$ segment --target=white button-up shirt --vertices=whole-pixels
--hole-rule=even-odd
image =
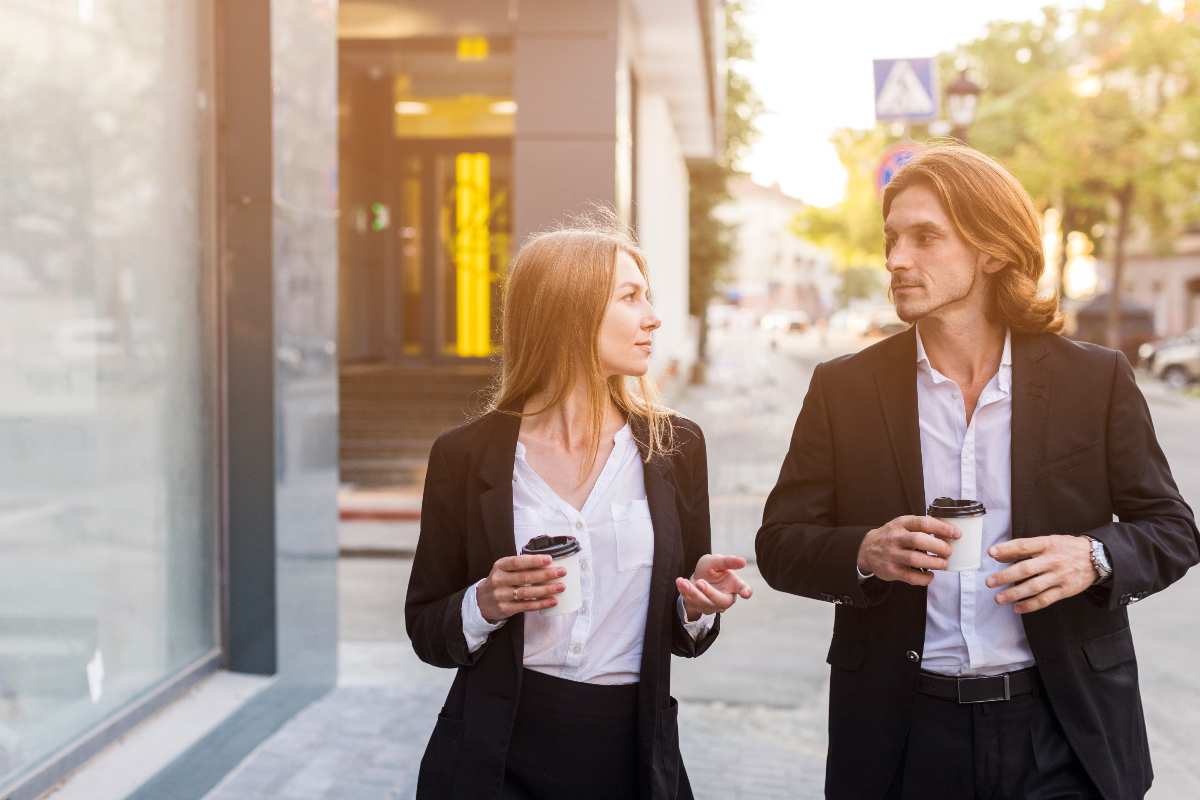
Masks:
[[[1006,566],[990,557],[987,551],[992,545],[1011,538],[1011,455],[1012,379],[1011,334],[1007,332],[999,370],[982,391],[969,425],[959,385],[932,367],[917,330],[917,392],[924,488],[927,503],[938,497],[979,500],[985,507],[981,569],[954,573],[935,569],[928,591],[926,625],[922,669],[946,675],[983,675],[1012,671],[1035,664],[1020,617],[1010,605],[998,606],[993,599],[1004,587],[988,588],[985,579]]]
[[[514,534],[517,553],[534,535],[572,535],[580,542],[580,576],[583,602],[579,611],[552,617],[535,612],[525,613],[523,663],[526,668],[569,680],[598,684],[625,684],[639,682],[654,552],[654,530],[645,493],[643,463],[628,424],[614,435],[614,447],[581,511],[564,501],[527,462],[524,444],[516,444],[513,483]],[[474,653],[504,621],[491,625],[481,615],[474,586],[464,596],[462,611],[464,633],[469,649]],[[687,622],[681,598],[677,609],[689,633],[698,640],[711,628],[715,615],[705,615],[692,624]]]

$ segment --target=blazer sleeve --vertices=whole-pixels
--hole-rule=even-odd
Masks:
[[[1112,580],[1099,589],[1108,590],[1097,597],[1111,609],[1126,605],[1163,589],[1180,578],[1200,560],[1200,538],[1192,511],[1182,498],[1157,440],[1148,406],[1136,383],[1132,369],[1123,354],[1115,351],[1106,432],[1109,493],[1118,520],[1085,533],[1102,542],[1107,548],[1113,570]]]
[[[461,513],[464,504],[454,498],[462,493],[446,460],[444,443],[439,439],[432,448],[423,491],[419,537],[408,586],[405,608],[406,631],[415,652],[421,660],[434,666],[452,668],[474,665],[488,648],[486,643],[473,653],[469,651],[463,630],[462,607],[465,592],[473,585],[468,572],[465,537],[465,523]]]
[[[860,583],[856,567],[859,548],[870,528],[866,526],[841,526],[837,524],[836,505],[835,448],[823,383],[823,364],[815,370],[795,426],[789,447],[776,484],[766,502],[762,525],[756,536],[757,565],[765,580],[773,589],[832,603],[863,607],[882,603],[891,585],[874,577]]]
[[[680,435],[686,439],[683,445],[686,455],[686,493],[679,504],[684,550],[683,577],[690,577],[700,557],[711,551],[711,526],[706,447],[703,434],[698,425],[689,422],[681,427]],[[673,654],[684,657],[696,657],[705,652],[719,635],[721,615],[717,615],[707,633],[697,640],[687,631],[677,611],[679,596],[677,589],[670,605],[672,624],[671,638]]]

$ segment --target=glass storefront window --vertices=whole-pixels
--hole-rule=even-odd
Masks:
[[[208,214],[211,140],[207,3],[163,0],[0,0],[0,126],[5,144],[0,150],[0,411],[0,782],[5,783],[205,655],[217,645],[214,494],[214,420]]]

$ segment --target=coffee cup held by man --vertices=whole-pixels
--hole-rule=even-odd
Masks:
[[[1142,799],[1153,779],[1127,606],[1179,580],[1200,558],[1200,535],[1157,441],[1146,403],[1123,354],[1064,338],[1056,299],[1038,297],[1037,285],[1044,268],[1038,215],[1025,189],[997,162],[963,145],[938,145],[918,153],[887,185],[883,199],[885,249],[896,311],[912,328],[859,352],[816,367],[756,541],[758,568],[771,587],[837,605],[827,661],[831,665],[826,796],[838,800],[997,798],[1031,800],[1054,798]],[[969,499],[983,506],[980,568],[952,573],[948,559],[963,540],[958,527],[925,511],[934,498]]]

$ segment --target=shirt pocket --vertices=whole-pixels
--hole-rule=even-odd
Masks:
[[[542,516],[536,509],[520,507],[514,507],[513,511],[514,529],[514,537],[517,555],[531,539],[540,534],[546,532]]]
[[[652,566],[654,551],[654,531],[648,502],[645,498],[626,502],[615,502],[611,504],[618,570],[623,572]]]

